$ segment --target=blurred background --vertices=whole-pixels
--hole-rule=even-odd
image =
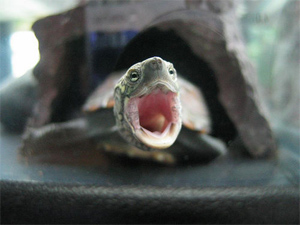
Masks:
[[[300,1],[282,0],[277,0],[249,1],[245,0],[240,7],[238,12],[240,16],[243,33],[246,42],[248,53],[257,69],[258,75],[258,80],[260,85],[261,97],[268,108],[272,126],[280,139],[288,145],[292,145],[292,149],[299,152],[299,146],[300,138],[299,134],[300,124],[300,80],[299,65],[300,55],[299,43],[300,39],[299,26],[300,13],[299,6]]]
[[[54,0],[26,0],[22,1],[16,0],[0,0],[0,41],[1,39],[0,47],[1,51],[0,52],[0,83],[3,83],[5,80],[19,77],[25,74],[27,70],[35,66],[39,59],[38,44],[34,34],[31,30],[32,23],[38,19],[49,15],[62,12],[75,6],[81,1],[77,0],[68,0],[64,1]]]

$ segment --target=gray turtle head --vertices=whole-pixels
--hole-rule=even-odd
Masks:
[[[130,88],[131,93],[129,93],[131,97],[140,96],[145,95],[143,94],[148,94],[159,85],[166,88],[166,91],[170,90],[175,93],[178,93],[179,89],[176,81],[177,77],[176,71],[172,64],[164,60],[159,57],[154,57],[147,59],[140,63],[138,63],[129,68],[129,69],[124,76],[126,77],[127,84]]]
[[[179,88],[177,82],[177,76],[176,71],[172,64],[158,57],[153,57],[133,65],[128,70],[120,80],[116,86],[114,95],[115,101],[114,111],[118,127],[119,126],[121,135],[128,141],[140,148],[145,149],[153,148],[158,149],[162,149],[170,147],[175,141],[181,129],[181,106],[179,98]]]

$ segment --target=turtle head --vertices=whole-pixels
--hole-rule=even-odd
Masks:
[[[131,66],[119,81],[115,88],[114,96],[115,100],[114,110],[115,118],[121,134],[126,140],[140,148],[145,149],[164,149],[170,147],[175,141],[180,131],[182,123],[181,118],[181,105],[179,97],[179,88],[177,82],[177,76],[176,71],[172,64],[158,57],[153,57]]]

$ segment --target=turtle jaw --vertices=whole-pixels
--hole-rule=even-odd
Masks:
[[[158,135],[142,127],[141,128],[136,130],[136,136],[142,143],[151,148],[158,149],[164,149],[170,147],[176,140],[181,128],[181,125],[173,123],[169,123],[169,124],[162,134],[158,134]]]
[[[181,107],[178,93],[172,91],[165,86],[158,85],[156,88],[152,89],[150,93],[144,94],[141,96],[132,97],[125,108],[127,120],[132,128],[133,134],[139,141],[148,147],[156,149],[164,149],[170,147],[175,141],[181,129]]]

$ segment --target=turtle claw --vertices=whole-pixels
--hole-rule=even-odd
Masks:
[[[32,155],[35,151],[36,153],[37,148],[35,144],[33,144],[35,139],[34,130],[33,128],[27,128],[27,129],[22,137],[22,141],[23,139],[21,146],[19,148],[19,152],[20,152],[22,156],[27,156]]]

